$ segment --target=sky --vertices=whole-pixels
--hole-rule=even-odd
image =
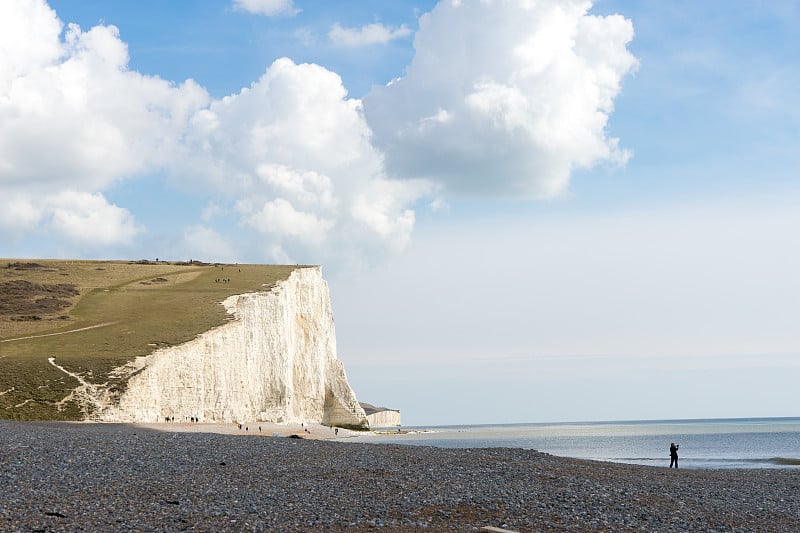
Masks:
[[[0,4],[0,258],[198,259],[223,262],[320,264],[331,289],[340,357],[359,400],[401,410],[404,425],[421,425],[737,417],[800,416],[800,131],[800,6],[792,1],[475,0],[311,1],[297,0],[85,0],[6,0]]]

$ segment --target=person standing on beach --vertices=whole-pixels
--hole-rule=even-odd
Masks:
[[[678,453],[679,445],[671,442],[670,449],[670,468],[672,468],[674,463],[676,470],[678,467]]]

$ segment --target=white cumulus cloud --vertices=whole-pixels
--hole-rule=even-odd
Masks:
[[[128,49],[114,26],[96,26],[84,31],[75,24],[65,27],[45,2],[0,3],[0,22],[10,30],[0,38],[0,114],[0,226],[24,234],[51,227],[69,243],[84,240],[87,246],[126,244],[143,232],[126,206],[109,203],[102,192],[122,180],[132,181],[154,172],[165,172],[175,185],[207,196],[214,210],[198,213],[197,221],[209,221],[216,213],[231,213],[239,218],[239,228],[230,231],[254,231],[253,245],[264,260],[286,259],[331,262],[346,249],[372,256],[408,241],[413,225],[408,211],[424,190],[417,181],[393,184],[402,193],[403,202],[385,202],[371,208],[383,216],[367,216],[353,207],[363,201],[364,190],[386,187],[381,155],[372,146],[359,99],[350,99],[338,75],[318,65],[296,64],[288,59],[278,59],[249,87],[222,99],[211,99],[205,89],[189,79],[179,86],[154,76],[145,76],[128,68]],[[184,231],[183,250],[212,253],[215,257],[234,250],[229,235],[215,234],[189,220]],[[199,245],[205,237],[219,244],[208,248]],[[389,221],[404,221],[388,232]]]
[[[396,27],[386,26],[380,23],[373,23],[365,25],[359,28],[346,28],[337,23],[332,26],[329,32],[328,36],[331,42],[337,45],[348,47],[356,47],[373,45],[378,44],[385,44],[393,40],[403,38],[409,36],[412,32],[407,26],[403,25]]]
[[[567,188],[572,170],[603,162],[624,163],[630,154],[618,147],[618,140],[607,135],[608,118],[623,77],[638,64],[626,47],[634,35],[631,22],[618,15],[603,17],[588,14],[591,2],[582,0],[541,2],[488,0],[480,2],[440,2],[433,11],[422,16],[414,42],[416,54],[404,77],[376,89],[364,99],[365,115],[373,132],[375,146],[384,153],[389,176],[430,179],[451,194],[538,197],[556,196]]]
[[[109,203],[103,195],[98,193],[93,194],[73,191],[64,191],[52,196],[42,199],[43,213],[51,231],[73,241],[80,243],[89,243],[94,246],[114,245],[121,243],[129,243],[143,228],[137,225],[132,215],[128,210]]]
[[[296,239],[305,244],[316,245],[320,244],[334,224],[334,220],[322,218],[313,211],[303,211],[298,209],[290,202],[284,198],[277,198],[257,206],[257,210],[253,210],[252,206],[244,202],[240,204],[241,211],[245,214],[247,222],[254,227],[267,235],[272,234],[287,238],[287,242]]]
[[[272,260],[307,258],[332,261],[349,252],[370,255],[401,248],[410,238],[413,227],[413,204],[431,188],[422,181],[389,181],[384,175],[381,155],[370,144],[370,131],[364,119],[359,99],[349,99],[338,75],[318,65],[296,64],[287,57],[274,62],[260,79],[238,93],[213,102],[193,116],[191,130],[187,133],[185,150],[194,157],[184,159],[172,171],[196,182],[200,181],[234,203],[242,225],[258,232],[264,252]]]
[[[119,38],[117,29],[112,26],[97,26],[85,32],[75,25],[68,25],[62,42],[59,36],[62,26],[48,6],[41,2],[31,2],[6,12],[16,2],[0,6],[0,19],[6,24],[29,24],[28,32],[12,42],[5,36],[0,38],[0,57],[11,57],[12,61],[0,65],[0,183],[5,187],[37,188],[47,192],[53,187],[63,187],[75,190],[98,190],[125,176],[141,174],[158,167],[171,157],[189,113],[208,101],[207,92],[190,80],[178,87],[157,77],[145,76],[127,69],[128,59],[127,47]],[[21,52],[29,48],[38,52]]]
[[[35,198],[23,193],[12,193],[4,190],[4,194],[0,197],[0,229],[4,235],[17,235],[23,233],[39,224],[43,215],[43,208]]]
[[[267,67],[261,77],[238,92],[217,100],[193,80],[177,84],[129,69],[128,48],[115,26],[99,25],[85,30],[73,24],[64,25],[44,0],[0,1],[0,227],[20,235],[50,230],[67,241],[90,246],[129,244],[145,232],[121,196],[107,201],[107,192],[121,181],[134,188],[138,179],[160,173],[176,187],[193,191],[206,206],[185,224],[181,251],[194,255],[206,253],[220,259],[249,242],[251,255],[267,261],[314,262],[360,261],[404,248],[412,236],[418,201],[445,207],[448,195],[480,193],[549,196],[563,191],[573,169],[607,161],[623,161],[628,156],[605,131],[623,76],[637,64],[625,47],[633,35],[630,22],[619,16],[599,17],[588,15],[589,2],[526,2],[520,1],[444,2],[422,17],[415,39],[416,54],[404,77],[374,91],[363,101],[349,97],[339,75],[321,66],[280,58]],[[329,38],[346,46],[384,42],[409,35],[409,29],[375,24],[353,29],[335,26]],[[297,10],[290,1],[239,0],[235,8],[265,14],[290,14]]]
[[[60,55],[61,47],[57,39],[50,38],[60,33],[62,26],[54,11],[48,8],[44,0],[4,0],[2,8],[3,16],[0,16],[0,91],[6,91],[11,80],[18,76],[47,65],[52,59]]]

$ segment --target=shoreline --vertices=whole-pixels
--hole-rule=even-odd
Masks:
[[[142,425],[0,421],[0,529],[6,531],[77,531],[81,530],[210,531],[477,531],[486,526],[518,531],[614,530],[619,531],[800,531],[800,475],[792,470],[680,470],[563,458],[529,450],[506,448],[443,448],[354,442],[349,439],[240,438],[241,434],[195,431],[163,431],[168,424]]]
[[[9,421],[0,419],[0,422],[51,428],[81,428],[102,430],[102,428],[126,428],[151,432],[170,433],[210,434],[249,437],[276,437],[285,438],[295,435],[310,440],[324,440],[335,441],[360,436],[379,434],[370,430],[359,431],[342,428],[337,428],[316,423],[294,423],[290,424],[259,422],[244,422],[240,423],[226,422],[211,423],[199,422],[159,422],[155,423],[139,422],[64,421]]]
[[[356,435],[369,433],[369,431],[360,432],[343,428],[335,428],[317,423],[310,423],[284,424],[260,422],[225,423],[204,423],[178,422],[140,423],[129,423],[133,427],[156,431],[186,433],[209,433],[229,435],[273,437],[288,437],[292,435],[298,435],[306,439],[319,440],[340,440]]]
[[[300,438],[308,440],[316,440],[385,446],[390,445],[430,447],[448,449],[500,449],[504,448],[539,451],[531,447],[520,447],[513,445],[456,446],[452,447],[418,440],[418,436],[434,436],[444,431],[440,428],[393,428],[383,427],[367,430],[354,430],[333,427],[317,423],[295,423],[291,424],[258,422],[241,423],[225,422],[206,423],[200,422],[160,422],[154,423],[134,422],[58,421],[24,421],[18,423],[55,427],[124,427],[146,431],[169,433],[213,434],[245,437]],[[683,470],[718,470],[739,469],[750,470],[765,468],[764,464],[771,464],[770,468],[780,468],[799,471],[800,459],[780,456],[747,460],[740,460],[759,466],[701,466],[691,465],[695,458],[691,457],[683,457]],[[591,461],[603,463],[652,467],[661,469],[661,464],[654,465],[645,462],[606,458],[595,458],[556,454],[548,452],[541,452],[558,458]],[[405,436],[409,438],[408,442],[403,442]],[[686,461],[690,462],[690,467],[685,465]],[[663,466],[668,466],[665,460]]]

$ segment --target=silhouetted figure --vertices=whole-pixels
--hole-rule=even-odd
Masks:
[[[674,466],[677,470],[678,466],[678,453],[679,445],[671,442],[670,449],[670,468]]]

